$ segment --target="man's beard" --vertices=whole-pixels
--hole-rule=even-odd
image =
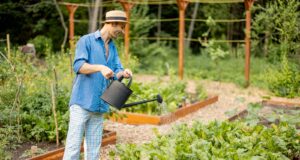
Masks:
[[[116,38],[124,34],[121,34],[124,32],[121,31],[115,31],[114,34],[114,38]]]

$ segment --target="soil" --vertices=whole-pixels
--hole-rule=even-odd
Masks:
[[[24,159],[32,157],[45,153],[47,153],[47,151],[52,151],[64,147],[63,143],[62,145],[61,143],[57,148],[56,143],[52,142],[25,142],[12,152],[13,156],[13,160],[26,160]],[[42,149],[42,152],[40,153],[29,155],[28,156],[30,157],[26,157],[22,158],[20,157],[26,152],[24,151],[30,152],[32,147],[37,147],[38,149]],[[107,137],[109,136],[108,133],[112,133],[104,129],[104,132],[103,137]]]
[[[58,147],[57,148],[56,143],[50,142],[26,142],[24,143],[11,153],[13,153],[13,160],[24,160],[29,157],[20,158],[25,151],[30,151],[32,146],[38,146],[36,147],[43,150],[43,152],[50,151],[63,147],[63,145],[61,145]],[[35,156],[37,155],[32,155]]]

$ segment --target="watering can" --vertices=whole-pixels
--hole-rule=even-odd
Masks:
[[[103,100],[112,106],[120,110],[120,109],[128,107],[153,101],[158,101],[156,102],[162,103],[163,99],[162,98],[159,94],[153,99],[140,101],[127,104],[125,104],[125,103],[133,92],[130,88],[132,81],[132,77],[129,77],[129,81],[126,86],[125,84],[120,81],[122,81],[124,77],[122,75],[118,80],[114,80],[112,79],[108,87],[104,92],[101,97],[102,101]]]

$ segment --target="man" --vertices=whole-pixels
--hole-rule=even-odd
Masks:
[[[64,156],[64,160],[78,160],[80,156],[80,151],[83,135],[85,135],[84,146],[84,156],[85,160],[98,160],[100,156],[100,149],[101,143],[103,126],[102,128],[103,119],[102,114],[109,111],[109,105],[102,100],[100,98],[109,83],[109,79],[113,77],[118,78],[122,76],[126,78],[130,77],[133,73],[128,69],[124,70],[120,62],[117,51],[112,39],[116,38],[123,33],[126,23],[126,14],[122,11],[114,10],[106,13],[106,18],[105,23],[101,30],[81,37],[77,43],[73,68],[76,75],[73,86],[72,93],[69,105],[70,107],[70,120]]]

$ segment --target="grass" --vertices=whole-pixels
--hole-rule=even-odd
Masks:
[[[212,61],[210,57],[206,55],[198,55],[186,54],[184,61],[184,78],[201,79],[207,79],[217,81],[227,82],[231,82],[236,84],[240,86],[244,86],[245,82],[244,70],[245,66],[245,59],[241,57],[237,58],[233,57],[229,57],[216,61]],[[279,70],[280,64],[273,64],[264,58],[251,57],[250,74],[250,84],[260,88],[267,89],[268,86],[267,81],[267,77],[268,69],[273,68],[278,68]],[[178,67],[178,62],[177,55],[171,55],[166,62],[160,64],[154,63],[146,68],[141,69],[137,72],[143,73],[160,75],[173,74],[177,74]]]

